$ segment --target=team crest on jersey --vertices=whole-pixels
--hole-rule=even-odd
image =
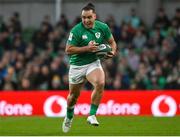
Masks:
[[[96,38],[100,38],[101,34],[100,32],[96,32],[95,34]]]
[[[83,36],[82,34],[82,39],[87,39],[88,38],[86,34],[84,34]]]

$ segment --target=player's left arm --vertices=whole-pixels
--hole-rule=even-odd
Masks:
[[[105,29],[104,34],[106,35],[104,35],[106,40],[110,46],[111,46],[112,50],[111,52],[108,52],[107,58],[111,58],[116,54],[117,46],[117,45],[112,34],[110,29],[106,23],[105,27],[104,31]]]
[[[117,45],[115,41],[113,36],[111,36],[108,40],[109,45],[111,46],[112,50],[110,53],[109,51],[107,57],[112,58],[114,56],[115,56],[117,49]]]

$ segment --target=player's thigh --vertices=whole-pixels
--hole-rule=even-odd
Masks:
[[[95,68],[94,70],[89,73],[86,77],[86,78],[91,84],[95,86],[98,85],[102,85],[103,86],[105,82],[105,76],[104,72],[102,68]]]
[[[77,85],[78,86],[77,84],[82,83],[85,81],[86,72],[87,68],[85,65],[85,67],[81,66],[75,66],[71,65],[69,71],[69,83],[73,85]]]

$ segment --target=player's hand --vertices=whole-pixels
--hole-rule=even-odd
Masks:
[[[115,52],[111,51],[109,52],[108,52],[105,58],[105,59],[112,58],[114,55],[115,57]]]
[[[90,41],[88,44],[88,51],[91,52],[96,52],[98,49],[97,45],[98,47],[99,44],[94,41]]]

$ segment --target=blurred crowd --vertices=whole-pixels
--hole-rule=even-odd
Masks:
[[[147,26],[137,14],[135,9],[131,9],[129,16],[124,17],[120,24],[117,24],[113,16],[114,15],[109,15],[105,21],[109,26],[118,45],[118,52],[114,58],[103,61],[103,65],[106,75],[106,84],[105,89],[111,90],[128,89],[132,90],[137,89],[180,89],[180,8],[176,9],[173,17],[168,17],[165,10],[163,8],[159,8],[158,12],[151,26]],[[27,34],[24,33],[25,28],[22,27],[21,19],[19,13],[15,11],[8,21],[9,22],[4,22],[3,17],[0,15],[0,91],[13,90],[64,90],[68,89],[68,68],[69,70],[68,56],[64,53],[67,38],[70,30],[74,25],[81,21],[80,17],[77,17],[71,25],[64,14],[62,14],[59,20],[56,24],[52,24],[49,16],[45,16],[38,29],[34,29],[30,39],[26,40]],[[92,88],[90,84],[86,82],[84,89],[90,90]]]

